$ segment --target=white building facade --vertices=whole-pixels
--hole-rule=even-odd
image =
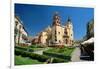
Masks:
[[[22,23],[22,22],[18,16],[15,16],[15,32],[14,30],[15,34],[14,33],[15,40],[15,44],[25,44],[27,42],[28,38],[27,37],[28,35]]]

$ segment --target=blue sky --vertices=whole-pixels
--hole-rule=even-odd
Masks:
[[[53,17],[54,13],[57,11],[59,14],[62,26],[63,25],[65,25],[67,21],[68,17],[70,17],[72,21],[74,33],[74,39],[76,40],[80,39],[84,36],[86,35],[86,25],[90,20],[94,18],[94,10],[93,8],[89,8],[75,7],[69,7],[59,6],[55,6],[39,5],[23,4],[15,4],[15,14],[18,15],[23,23],[23,24],[29,35],[30,36],[34,36],[38,33],[43,30],[47,27],[52,25]]]

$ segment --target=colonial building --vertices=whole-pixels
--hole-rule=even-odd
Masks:
[[[37,36],[39,36],[38,39],[39,44],[41,44],[51,46],[71,46],[73,43],[73,27],[71,19],[68,17],[68,19],[66,23],[65,22],[65,26],[61,25],[60,17],[57,12],[56,12],[53,17],[53,21],[52,26],[45,29],[44,31],[40,32],[41,33]]]
[[[54,47],[56,44],[56,46],[64,44],[63,43],[63,29],[61,25],[60,18],[58,15],[58,13],[55,13],[53,17],[53,21],[51,29],[51,43]]]
[[[94,37],[94,19],[90,20],[87,24],[87,36],[86,34],[87,39],[92,38],[90,37]]]
[[[79,57],[83,60],[94,61],[94,19],[93,19],[87,23],[87,32],[85,42],[84,40],[81,44],[80,50],[81,48],[81,57]]]
[[[32,44],[38,44],[39,42],[39,36],[35,36],[31,41]]]
[[[15,28],[14,26],[15,29],[14,34],[15,40],[15,44],[19,45],[20,44],[26,44],[26,43],[28,40],[27,35],[28,37],[28,35],[22,23],[22,22],[18,16],[15,16]]]

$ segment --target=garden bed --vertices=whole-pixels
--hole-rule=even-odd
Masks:
[[[52,58],[50,57],[45,55],[41,55],[29,52],[24,51],[17,49],[15,49],[15,54],[16,56],[27,57],[34,60],[38,60],[38,61],[43,63],[48,62],[46,61]],[[57,58],[58,57],[54,58],[53,59],[52,63],[56,63],[69,62],[64,60],[65,59]]]
[[[29,57],[29,58],[38,60],[42,62],[44,62],[48,59],[50,58],[44,55],[41,55],[29,52],[18,50],[20,49],[15,49],[15,54],[17,55],[21,55],[23,57]]]
[[[74,48],[54,48],[50,49],[46,51],[43,52],[43,54],[48,56],[55,57],[68,60],[71,60],[71,53],[73,52]]]

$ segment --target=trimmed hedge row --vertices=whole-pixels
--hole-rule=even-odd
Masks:
[[[71,56],[67,56],[63,54],[50,52],[44,51],[43,54],[48,56],[55,57],[68,60],[71,60]]]
[[[25,47],[15,46],[15,48],[20,49],[24,51],[27,51],[28,48]]]
[[[33,48],[23,47],[17,46],[14,48],[19,49],[25,51],[34,52],[34,49]]]
[[[17,55],[21,55],[23,57],[30,57],[32,59],[36,59],[42,62],[44,62],[48,59],[50,58],[44,55],[41,55],[29,52],[22,51],[18,49],[15,49],[15,54]]]
[[[46,62],[46,60],[50,59],[50,57],[45,55],[41,55],[29,52],[22,51],[19,49],[15,49],[15,54],[17,55],[21,55],[23,57],[28,57],[32,59],[35,59],[41,62]],[[52,63],[60,63],[68,61],[63,59],[58,58],[54,58]]]
[[[29,48],[28,51],[31,52],[42,50],[44,48]]]
[[[34,52],[34,49],[31,48],[27,50],[30,52]]]
[[[28,47],[32,48],[45,48],[43,46],[37,45],[32,45]]]
[[[68,62],[68,60],[66,60],[58,58],[54,58],[53,62],[51,63],[59,63]]]
[[[25,51],[26,51],[32,52],[37,51],[42,49],[38,48],[33,47],[35,48],[27,47],[23,47],[17,46],[14,48],[19,49]]]

